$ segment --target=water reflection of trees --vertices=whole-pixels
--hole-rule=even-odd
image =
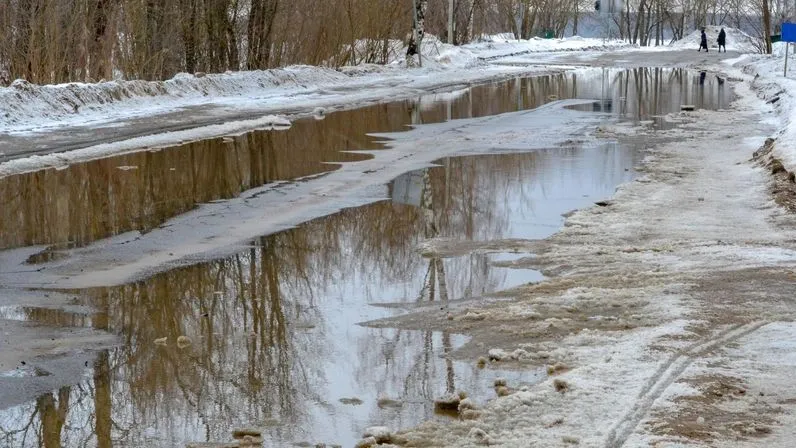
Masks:
[[[71,243],[80,246],[105,237],[132,230],[149,230],[171,217],[191,209],[198,203],[233,197],[245,190],[278,180],[293,179],[334,169],[327,162],[345,162],[361,160],[366,156],[339,151],[379,147],[374,140],[365,135],[370,132],[389,132],[403,130],[408,118],[405,105],[400,102],[329,114],[323,121],[299,120],[287,131],[258,131],[231,138],[216,138],[150,152],[146,151],[72,165],[64,169],[47,169],[0,179],[0,193],[6,200],[0,216],[0,249],[39,244]],[[117,167],[137,167],[126,170]]]
[[[270,132],[254,132],[233,138],[211,139],[150,152],[135,153],[72,165],[64,169],[51,169],[0,178],[0,195],[7,199],[0,214],[0,249],[43,244],[66,244],[82,246],[102,238],[132,230],[148,231],[171,217],[189,210],[199,203],[236,196],[245,190],[278,180],[293,179],[334,169],[327,162],[344,162],[360,160],[365,156],[340,151],[380,147],[367,133],[402,131],[408,124],[439,122],[447,119],[483,116],[535,107],[546,102],[550,93],[565,97],[568,75],[552,75],[547,77],[520,79],[475,87],[460,96],[424,105],[418,117],[412,118],[422,100],[403,101],[329,114],[323,121],[299,120],[288,131]],[[118,167],[138,167],[126,171]]]
[[[325,217],[291,230],[259,239],[255,246],[235,256],[213,262],[172,270],[138,283],[88,292],[88,302],[101,311],[86,324],[121,334],[124,346],[102,356],[92,381],[41,399],[28,411],[39,416],[32,419],[63,438],[86,439],[98,431],[107,434],[109,426],[116,437],[145,440],[142,428],[157,427],[177,438],[224,438],[231,423],[261,422],[272,417],[306,427],[308,415],[307,403],[323,402],[325,340],[336,335],[323,312],[330,305],[322,303],[337,286],[358,277],[365,298],[378,300],[390,284],[409,281],[413,301],[427,283],[423,277],[428,262],[415,253],[416,242],[427,237],[422,209],[386,201]],[[517,163],[523,156],[503,158],[451,159],[428,171],[428,185],[438,199],[432,205],[438,234],[471,238],[498,238],[508,225],[506,189],[533,171],[533,163]],[[449,260],[446,273],[440,260],[434,260],[450,296],[462,297],[472,284],[469,260]],[[405,350],[414,350],[424,362],[390,367],[391,381],[406,382],[410,377],[426,383],[429,335],[421,335],[426,341],[409,340]],[[34,309],[26,317],[43,323],[64,324],[64,317]],[[60,425],[47,414],[61,403],[68,408],[68,425]],[[370,383],[385,360],[366,357],[363,369],[370,371]],[[180,349],[173,344],[179,335],[188,335],[194,341],[189,349]],[[163,348],[153,344],[153,340],[166,336],[172,343]],[[97,421],[92,424],[76,424],[72,420]],[[491,281],[488,274],[477,281]],[[443,344],[451,346],[449,336]]]
[[[421,206],[384,201],[318,219],[291,230],[258,239],[252,246],[232,257],[169,271],[130,285],[84,292],[87,302],[99,311],[89,319],[70,317],[69,313],[33,308],[24,310],[27,319],[53,325],[88,325],[120,334],[124,345],[103,355],[93,369],[92,379],[0,415],[5,436],[16,446],[24,434],[40,436],[55,433],[70,446],[82,446],[96,439],[123,440],[157,446],[183,440],[225,440],[231,425],[260,424],[271,417],[290,424],[276,428],[273,437],[291,439],[296,432],[312,426],[312,410],[326,402],[327,366],[330,347],[350,344],[358,358],[349,372],[366,391],[400,391],[403,396],[427,401],[455,388],[452,362],[436,358],[454,348],[452,335],[374,329],[352,341],[333,311],[339,307],[361,307],[370,302],[399,301],[445,301],[480,295],[501,285],[502,273],[491,269],[486,255],[476,254],[450,259],[422,259],[415,250],[418,241],[436,236],[477,240],[497,239],[513,234],[512,226],[521,213],[533,212],[533,197],[544,196],[547,186],[575,181],[614,185],[617,165],[604,164],[588,179],[572,179],[573,149],[563,149],[556,152],[444,159],[424,174]],[[190,336],[194,344],[182,350],[173,343],[181,334]],[[170,344],[164,347],[153,345],[155,339],[167,336]],[[22,433],[17,422],[29,422],[32,426]],[[399,418],[418,418],[404,413]]]
[[[581,75],[581,98],[603,98],[609,100],[613,107],[613,112],[623,117],[648,119],[655,115],[662,115],[680,111],[681,104],[692,104],[700,108],[718,109],[726,106],[729,92],[724,89],[724,82],[715,76],[711,76],[704,82],[700,82],[700,76],[698,72],[682,69],[652,68],[641,67],[626,70],[606,69],[599,71],[588,71]]]
[[[476,117],[533,108],[557,98],[610,98],[618,115],[636,117],[675,112],[683,102],[694,102],[699,107],[723,107],[726,94],[721,81],[713,75],[700,85],[697,73],[679,69],[638,68],[626,70],[593,70],[531,78],[520,78],[501,83],[478,86],[453,97],[444,97],[439,101],[425,99],[397,102],[330,114],[322,121],[298,120],[289,131],[255,132],[232,138],[207,140],[152,152],[135,153],[72,165],[63,170],[49,169],[0,179],[0,193],[6,200],[0,214],[0,249],[41,244],[68,244],[81,246],[105,237],[132,230],[147,231],[176,215],[188,211],[199,203],[236,196],[245,190],[278,180],[293,179],[334,169],[327,162],[357,161],[366,156],[341,151],[351,149],[375,148],[379,146],[367,133],[401,131],[409,124],[440,122],[446,119]],[[130,170],[121,170],[117,167],[138,167]]]
[[[4,411],[0,420],[0,445],[11,447],[36,446],[46,448],[77,447],[92,446],[99,448],[110,448],[113,444],[112,434],[116,425],[112,418],[111,376],[108,352],[101,352],[92,366],[92,382],[62,387],[54,392],[42,395],[33,402]]]

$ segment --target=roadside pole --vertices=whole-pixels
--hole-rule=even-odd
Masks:
[[[788,64],[788,60],[790,43],[788,42],[785,43],[786,47],[785,59],[784,70],[784,77],[787,77]]]

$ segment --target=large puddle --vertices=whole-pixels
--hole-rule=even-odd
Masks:
[[[235,197],[246,190],[270,183],[317,175],[334,169],[341,162],[357,161],[370,156],[346,151],[381,148],[380,143],[366,134],[401,131],[414,124],[442,122],[451,119],[477,117],[534,108],[557,99],[577,98],[599,100],[586,109],[607,112],[623,118],[644,119],[679,111],[681,103],[712,109],[725,107],[730,99],[730,92],[713,74],[702,80],[699,73],[671,69],[646,69],[616,70],[584,69],[573,73],[518,79],[447,93],[328,114],[323,121],[308,119],[296,121],[289,130],[253,132],[239,136],[213,139],[172,147],[135,153],[31,173],[0,178],[0,194],[5,200],[0,212],[0,249],[48,244],[49,249],[29,260],[34,263],[55,258],[59,249],[84,246],[97,240],[133,230],[145,232],[201,203]]]
[[[600,147],[555,149],[532,153],[444,159],[438,167],[401,176],[390,187],[394,199],[348,210],[257,240],[251,249],[229,258],[170,271],[135,284],[82,292],[80,302],[99,310],[83,323],[122,335],[123,346],[102,354],[80,383],[33,402],[0,412],[0,420],[10,446],[36,445],[41,434],[55,433],[70,446],[108,442],[121,446],[170,447],[192,441],[228,441],[233,427],[256,427],[265,429],[266,446],[287,446],[300,442],[352,445],[365,427],[379,423],[400,429],[430,418],[449,418],[435,414],[433,400],[447,392],[465,390],[482,402],[494,395],[489,386],[498,375],[509,378],[513,385],[538,381],[537,375],[502,372],[452,360],[447,354],[466,340],[453,334],[364,328],[356,323],[386,316],[418,302],[457,300],[484,296],[491,292],[541,279],[536,272],[494,268],[489,262],[502,254],[475,254],[449,259],[425,259],[415,249],[428,236],[448,236],[473,240],[546,237],[560,228],[563,213],[612,195],[616,185],[631,179],[635,152],[611,143]],[[42,324],[63,325],[70,313],[21,308],[16,315]],[[177,344],[179,336],[190,337],[190,345]],[[159,346],[154,340],[166,337],[168,342]]]
[[[490,386],[498,375],[515,384],[538,382],[538,373],[505,372],[455,360],[449,354],[467,341],[463,336],[444,333],[365,328],[356,324],[402,312],[416,304],[469,299],[541,279],[537,272],[494,267],[491,262],[512,256],[504,253],[475,253],[447,259],[424,259],[415,249],[425,238],[442,237],[478,241],[508,238],[545,238],[560,229],[563,214],[612,195],[617,185],[632,179],[637,152],[614,142],[525,153],[445,158],[435,168],[404,174],[390,184],[391,199],[310,221],[294,229],[258,238],[249,249],[227,258],[167,271],[139,282],[118,287],[68,292],[75,299],[71,305],[91,312],[33,307],[7,307],[0,310],[3,319],[53,326],[88,327],[121,335],[121,347],[101,352],[78,381],[35,400],[0,411],[0,446],[100,446],[171,447],[193,442],[228,442],[233,428],[254,427],[263,431],[265,446],[353,445],[367,426],[380,425],[404,429],[425,420],[451,418],[434,413],[434,398],[462,389],[482,403],[495,395]],[[601,70],[519,80],[444,95],[332,114],[321,121],[298,121],[289,131],[261,132],[91,162],[68,168],[0,179],[0,191],[20,198],[0,212],[2,247],[48,244],[80,245],[131,229],[145,230],[204,201],[228,198],[256,185],[317,174],[332,168],[326,162],[353,161],[364,156],[340,151],[380,146],[365,133],[401,130],[407,125],[525,109],[559,98],[605,99],[604,92],[619,101],[629,95],[600,86]],[[654,92],[643,84],[636,112],[624,108],[623,116],[638,119],[675,111],[695,99],[670,85]],[[14,388],[21,377],[52,374],[30,362],[7,375],[0,375],[0,388]],[[630,71],[612,73],[611,79],[634,79]],[[686,79],[699,82],[699,74],[670,71]],[[724,107],[716,84],[716,101],[702,107]],[[641,73],[654,78],[656,70]]]

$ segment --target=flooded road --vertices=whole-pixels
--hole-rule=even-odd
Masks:
[[[410,173],[390,186],[395,199],[345,211],[281,233],[260,238],[251,249],[230,258],[174,270],[134,284],[72,293],[80,296],[80,304],[99,310],[83,323],[121,335],[123,346],[103,353],[80,384],[62,389],[56,396],[3,411],[0,418],[9,433],[14,421],[39,423],[27,431],[31,441],[49,422],[38,417],[47,413],[46,407],[67,403],[60,438],[81,443],[106,438],[121,446],[167,447],[192,441],[226,441],[233,427],[266,427],[266,447],[303,442],[352,445],[364,428],[375,423],[404,428],[435,417],[433,400],[449,391],[465,390],[480,402],[495,395],[489,386],[500,375],[515,383],[535,383],[537,375],[506,372],[454,360],[446,355],[466,340],[451,334],[363,328],[356,323],[390,315],[418,302],[468,299],[539,279],[539,273],[491,267],[491,259],[502,254],[475,254],[443,260],[422,258],[415,247],[428,236],[424,204],[430,204],[437,235],[482,240],[501,238],[540,238],[555,232],[562,222],[561,214],[611,195],[615,186],[632,178],[633,150],[609,143],[603,147],[559,149],[523,154],[450,158],[426,172]],[[39,313],[22,309],[19,318],[56,326],[68,321],[68,312]],[[106,435],[97,433],[102,423],[86,422],[104,415],[115,423]],[[24,432],[14,434],[12,447],[18,445]],[[178,337],[187,336],[192,343],[181,347]],[[152,341],[166,337],[168,342],[159,346]]]
[[[557,99],[579,98],[601,100],[592,106],[580,106],[579,110],[604,111],[623,118],[644,119],[679,111],[682,103],[710,109],[724,108],[730,101],[729,91],[712,75],[700,84],[699,73],[682,70],[652,69],[613,70],[585,69],[573,73],[521,79],[459,91],[329,114],[321,121],[309,119],[296,121],[288,131],[258,131],[239,136],[220,138],[71,165],[62,169],[51,169],[0,178],[0,195],[9,199],[0,210],[0,249],[40,245],[49,246],[42,253],[31,258],[29,262],[49,261],[64,249],[84,246],[100,239],[130,231],[146,232],[164,223],[167,219],[195,208],[198,204],[237,197],[241,192],[267,184],[321,174],[335,169],[340,163],[362,160],[371,156],[345,151],[379,149],[382,145],[366,134],[402,131],[410,125],[441,122],[451,119],[479,117],[534,108]]]
[[[61,292],[69,307],[3,306],[1,316],[4,321],[118,334],[121,344],[86,362],[74,384],[0,411],[0,446],[102,446],[171,447],[193,442],[227,442],[234,428],[259,427],[268,447],[323,443],[352,446],[367,425],[407,428],[429,418],[451,418],[434,413],[433,399],[453,391],[466,391],[480,403],[494,396],[492,381],[506,376],[512,384],[533,384],[543,374],[505,372],[489,367],[484,370],[450,355],[467,340],[454,334],[363,328],[357,323],[393,315],[420,303],[467,300],[542,279],[538,272],[495,267],[490,263],[512,257],[505,253],[473,253],[446,259],[426,259],[417,252],[417,244],[434,237],[479,241],[509,238],[542,239],[561,228],[564,213],[611,196],[618,185],[632,179],[639,155],[634,148],[615,143],[575,144],[536,152],[444,158],[432,168],[405,174],[389,183],[389,199],[345,210],[257,240],[233,256],[169,270],[123,286]],[[49,245],[28,262],[35,264],[68,255],[67,250],[131,230],[146,231],[200,203],[230,198],[258,185],[322,174],[339,164],[369,157],[343,150],[384,148],[366,133],[402,130],[408,125],[527,109],[563,98],[609,99],[629,106],[601,110],[622,118],[642,119],[679,110],[680,104],[695,104],[700,74],[674,71],[617,71],[606,78],[597,70],[482,86],[476,89],[327,115],[324,120],[299,121],[288,131],[260,132],[112,158],[69,167],[0,179],[0,191],[18,200],[2,210],[2,248]],[[24,378],[52,376],[49,365],[30,361],[0,378],[0,390],[13,390]],[[701,107],[721,108],[730,100],[715,81]],[[657,84],[647,82],[666,75],[671,82]]]

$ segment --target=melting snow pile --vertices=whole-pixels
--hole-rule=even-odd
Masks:
[[[788,76],[784,77],[786,43],[780,42],[773,44],[772,55],[747,55],[739,59],[737,63],[742,66],[745,73],[756,76],[751,85],[759,95],[778,112],[780,123],[778,123],[780,130],[775,136],[777,140],[774,144],[772,155],[780,161],[788,172],[796,172],[796,150],[792,143],[796,138],[796,94],[796,78],[793,48],[791,51]]]
[[[350,54],[345,54],[340,56],[348,61],[352,61],[355,63],[340,69],[346,73],[368,73],[406,67],[406,57],[407,47],[404,42],[396,39],[388,40],[386,44],[382,41],[366,40],[358,40],[354,46],[353,60]],[[461,46],[455,46],[443,42],[435,36],[427,34],[424,38],[421,47],[421,51],[423,68],[433,69],[462,68],[470,68],[481,64],[478,56],[471,51]],[[378,65],[369,60],[369,56],[381,56],[381,51],[385,51],[386,65]],[[351,48],[347,47],[344,52],[350,52]]]
[[[728,51],[736,51],[746,53],[759,53],[761,46],[760,40],[753,37],[737,29],[733,28],[725,27],[726,39],[726,47]],[[701,39],[701,30],[696,30],[680,40],[673,43],[671,47],[678,49],[692,49],[697,52]],[[705,26],[709,49],[718,49],[718,45],[717,41],[721,26]]]
[[[331,69],[306,66],[296,66],[282,69],[201,75],[179,74],[168,81],[113,81],[94,84],[75,83],[39,86],[18,79],[10,87],[0,88],[0,129],[15,130],[22,126],[29,128],[32,122],[44,124],[77,120],[83,125],[94,118],[104,120],[117,117],[129,117],[152,113],[154,107],[160,107],[160,112],[185,106],[201,104],[225,98],[244,98],[261,94],[269,88],[302,90],[309,86],[340,84],[349,79],[346,75]]]
[[[526,40],[515,40],[511,34],[500,34],[482,37],[480,42],[466,45],[461,47],[477,53],[482,59],[487,59],[520,54],[562,51],[612,51],[630,48],[637,48],[637,46],[623,40],[605,40],[597,38],[585,38],[576,36],[560,39],[545,39],[536,37]]]
[[[471,51],[461,46],[456,46],[442,42],[440,39],[432,35],[426,35],[423,40],[421,47],[421,51],[424,67],[443,67],[448,66],[466,68],[478,65],[478,56]],[[388,62],[393,65],[404,65],[406,62],[406,47],[402,42],[398,42],[399,46],[394,53],[394,57]]]
[[[426,34],[421,47],[424,68],[436,69],[453,68],[470,68],[482,65],[485,61],[496,58],[521,54],[561,51],[608,51],[638,47],[622,40],[608,40],[588,38],[577,36],[559,39],[532,38],[528,40],[517,40],[509,33],[482,36],[477,43],[456,46],[445,43],[435,36]],[[391,40],[387,47],[388,67],[403,67],[406,63],[406,45],[398,40]],[[363,63],[353,67],[344,67],[343,72],[350,73],[375,72],[384,70],[385,67],[372,64]],[[365,60],[365,52],[373,46],[371,41],[360,41],[355,45],[357,60]]]

